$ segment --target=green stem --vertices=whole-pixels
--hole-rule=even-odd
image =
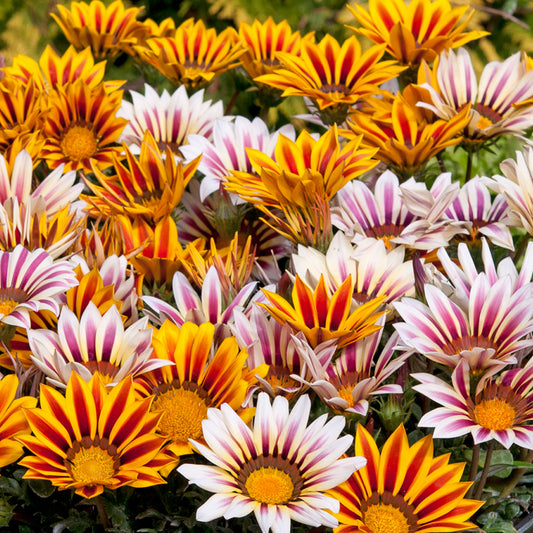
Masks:
[[[442,153],[438,153],[436,157],[440,168],[440,171],[443,173],[447,172],[447,170],[445,164],[445,163],[442,157]]]
[[[465,177],[465,183],[467,183],[471,178],[473,162],[473,151],[470,147],[467,150],[468,157],[467,158],[467,165]]]
[[[239,90],[235,90],[224,112],[225,115],[229,115],[231,111],[240,92]]]
[[[518,246],[512,257],[514,263],[515,263],[516,266],[520,260],[525,252],[526,249],[529,242],[529,234],[527,234],[522,237]]]
[[[512,491],[516,486],[519,482],[528,469],[529,468],[519,468],[514,470],[507,483],[501,492],[501,497],[504,498],[509,496]],[[528,450],[522,449],[522,455],[521,460],[528,462],[533,461],[533,450]]]
[[[102,525],[106,531],[111,528],[111,523],[108,516],[102,496],[102,494],[100,494],[94,498],[97,509],[100,521]]]
[[[494,447],[494,440],[491,440],[487,448],[485,462],[482,473],[474,494],[474,499],[479,500],[481,496],[489,474],[489,470],[491,462],[492,454]]]
[[[473,453],[469,472],[468,481],[473,483],[472,484],[468,491],[466,495],[467,498],[471,498],[474,488],[474,483],[477,473],[479,461],[480,453],[480,444],[475,444],[473,448]]]

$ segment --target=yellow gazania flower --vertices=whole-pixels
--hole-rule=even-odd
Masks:
[[[150,131],[146,130],[142,141],[140,155],[138,159],[125,144],[124,152],[113,154],[113,165],[116,175],[110,176],[100,171],[97,165],[93,165],[94,175],[101,187],[88,180],[84,181],[96,197],[82,196],[80,197],[94,206],[90,214],[96,215],[123,214],[130,217],[143,217],[148,221],[157,222],[172,213],[181,200],[185,187],[193,176],[200,161],[200,156],[187,164],[177,162],[168,145],[163,155]],[[126,165],[121,163],[125,153]]]
[[[431,434],[410,445],[403,424],[387,439],[380,454],[377,444],[365,428],[359,424],[356,434],[355,454],[367,458],[366,466],[357,471],[345,482],[326,493],[340,502],[340,512],[335,514],[340,526],[334,529],[335,533],[366,533],[388,531],[392,533],[422,533],[463,531],[475,527],[468,520],[481,506],[484,502],[463,498],[472,482],[461,482],[464,463],[449,464],[450,454],[433,457],[433,440]]]
[[[184,84],[189,89],[197,89],[208,84],[217,75],[238,65],[238,58],[245,51],[242,43],[237,42],[237,32],[232,28],[228,27],[219,34],[212,28],[207,29],[202,19],[194,23],[189,18],[177,28],[174,37],[149,38],[144,46],[137,46],[136,50],[143,60],[151,64],[172,82],[178,85]]]
[[[309,97],[314,101],[321,112],[321,117],[325,124],[342,123],[349,108],[362,98],[379,92],[378,86],[396,76],[404,69],[398,66],[395,61],[380,61],[385,51],[385,45],[373,46],[363,53],[359,42],[355,36],[348,39],[341,44],[328,33],[318,44],[307,40],[301,40],[299,55],[280,51],[276,55],[283,67],[270,74],[259,76],[255,81],[275,87],[284,91],[283,96],[295,95]]]
[[[102,83],[93,89],[82,80],[59,87],[49,93],[50,110],[45,119],[43,129],[46,142],[41,155],[50,167],[54,168],[64,162],[64,171],[77,170],[92,171],[94,165],[98,168],[106,168],[112,164],[114,154],[119,155],[123,149],[115,144],[127,123],[125,119],[116,117],[116,113],[121,106],[122,91],[108,92]]]
[[[375,98],[368,101],[369,107],[365,112],[356,111],[349,117],[348,124],[351,131],[342,131],[349,138],[355,135],[359,138],[362,134],[361,145],[368,149],[372,148],[377,149],[375,157],[393,168],[396,173],[406,179],[413,175],[419,175],[424,169],[429,160],[447,147],[458,144],[462,139],[462,132],[469,120],[469,106],[467,106],[448,121],[440,119],[430,120],[431,113],[417,106],[418,99],[416,89],[409,85],[402,94],[382,99]]]
[[[23,55],[17,55],[13,60],[12,66],[4,68],[4,72],[8,75],[21,80],[27,84],[32,78],[39,89],[43,91],[81,79],[90,87],[97,87],[102,81],[105,74],[105,61],[95,63],[91,50],[87,48],[79,52],[71,45],[61,57],[48,44],[38,62],[30,57]]]
[[[241,21],[239,28],[239,37],[246,45],[246,50],[240,59],[243,67],[252,78],[271,73],[281,65],[277,56],[278,52],[286,52],[295,55],[299,53],[301,37],[299,31],[293,32],[285,19],[277,25],[271,16],[263,24],[256,19],[251,25]],[[307,40],[313,40],[314,32],[302,37]]]
[[[250,387],[257,383],[256,374],[263,378],[267,372],[267,364],[253,369],[246,368],[247,351],[239,349],[236,339],[232,337],[225,338],[214,353],[212,349],[216,326],[210,323],[204,323],[199,326],[191,322],[186,322],[180,327],[167,319],[159,330],[154,331],[152,343],[154,350],[152,357],[175,363],[154,370],[144,375],[141,380],[147,380],[143,388],[150,394],[156,394],[151,410],[155,412],[162,411],[163,415],[158,429],[161,434],[170,440],[165,450],[178,456],[192,453],[194,449],[188,439],[202,440],[202,421],[207,418],[207,409],[227,403],[233,410],[240,411]],[[250,410],[244,410],[241,415],[250,416]],[[139,393],[144,394],[143,390],[139,386]]]
[[[18,138],[24,146],[34,136],[37,143],[41,137],[42,120],[48,108],[42,94],[33,78],[23,81],[11,75],[7,75],[0,81],[0,152],[5,152]]]
[[[144,487],[165,483],[159,471],[176,461],[160,450],[166,440],[155,431],[162,414],[150,412],[152,398],[136,399],[131,379],[125,379],[113,388],[106,388],[98,376],[94,376],[88,383],[73,372],[64,397],[58,390],[46,385],[41,385],[40,408],[25,409],[24,412],[34,435],[18,437],[31,453],[18,463],[29,470],[23,476],[27,479],[46,479],[61,490],[74,489],[77,494],[86,498],[92,498],[102,493],[104,488],[115,489],[123,486]]]
[[[35,407],[37,402],[36,398],[25,396],[16,399],[17,390],[19,383],[17,376],[10,374],[0,379],[0,433],[1,437],[0,444],[0,468],[12,463],[19,459],[23,454],[23,445],[17,440],[22,436],[30,433],[30,429],[23,413],[23,409]]]
[[[97,267],[95,267],[84,275],[80,265],[74,269],[79,284],[66,291],[66,304],[68,308],[72,310],[79,319],[89,303],[93,302],[102,316],[114,305],[121,311],[122,301],[115,299],[115,289],[114,285],[105,285]]]
[[[60,15],[50,14],[60,27],[66,38],[76,49],[82,50],[89,46],[96,58],[111,58],[122,52],[130,53],[134,45],[146,35],[147,29],[143,23],[137,20],[137,16],[141,8],[125,8],[121,0],[116,0],[106,7],[104,3],[99,0],[93,0],[88,4],[84,2],[72,2],[70,10],[60,4],[56,5]]]
[[[489,34],[481,31],[464,32],[474,12],[465,5],[452,8],[449,0],[413,0],[407,3],[402,0],[370,0],[368,11],[358,5],[347,6],[363,28],[350,28],[355,32],[365,36],[377,44],[385,44],[387,51],[403,65],[415,68],[424,60],[431,63],[443,50],[458,47]],[[459,25],[459,20],[468,10],[467,19]]]
[[[354,284],[350,275],[332,295],[328,290],[322,274],[316,287],[313,292],[298,275],[296,276],[292,292],[292,305],[284,298],[278,294],[262,289],[270,304],[258,303],[263,307],[281,324],[289,324],[296,333],[300,331],[304,334],[310,345],[314,348],[323,342],[335,339],[338,343],[339,349],[371,334],[383,326],[376,324],[379,317],[385,312],[381,310],[385,297],[374,298],[352,311],[352,297],[354,290]]]
[[[224,184],[227,190],[237,194],[263,212],[272,220],[271,227],[295,242],[310,245],[326,245],[331,233],[329,202],[333,197],[346,183],[374,167],[377,162],[372,158],[377,149],[365,148],[359,149],[360,138],[355,138],[341,147],[338,138],[337,128],[333,126],[316,141],[305,129],[294,142],[283,134],[279,135],[274,154],[275,160],[258,150],[247,149],[247,153],[256,174],[234,171]],[[279,209],[283,212],[284,220],[276,214],[275,209]]]

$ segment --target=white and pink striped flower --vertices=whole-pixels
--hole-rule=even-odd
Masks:
[[[58,315],[60,307],[58,297],[72,287],[78,284],[72,265],[65,261],[53,261],[52,257],[44,250],[38,249],[31,252],[18,244],[12,252],[0,251],[0,323],[13,326],[31,328],[30,311],[48,310]]]
[[[129,376],[135,377],[170,363],[163,360],[150,358],[151,352],[152,328],[149,327],[147,317],[141,319],[124,329],[122,318],[116,306],[112,306],[102,315],[94,303],[90,302],[79,319],[74,312],[65,306],[62,310],[57,325],[57,332],[45,329],[28,331],[28,338],[34,364],[43,372],[54,386],[66,388],[72,372],[77,372],[87,383],[96,372],[101,375],[104,382],[114,384]]]
[[[441,290],[429,284],[425,284],[425,298],[427,305],[413,298],[405,298],[393,304],[403,321],[394,324],[403,344],[407,347],[437,362],[453,368],[464,358],[473,370],[489,369],[493,373],[507,364],[516,362],[515,353],[533,345],[533,340],[528,336],[533,330],[533,299],[531,283],[526,285],[515,291],[510,277],[505,276],[492,284],[485,273],[481,273],[473,280],[468,299],[458,298],[454,300],[453,295],[448,296]]]
[[[145,94],[143,95],[135,91],[130,91],[132,103],[123,100],[117,116],[128,119],[129,123],[123,131],[119,140],[129,145],[132,150],[139,149],[146,131],[150,131],[161,149],[168,146],[175,155],[179,155],[179,148],[186,143],[188,134],[196,134],[210,138],[212,133],[214,121],[223,117],[223,104],[221,100],[212,104],[210,100],[204,101],[204,88],[188,97],[185,85],[180,86],[174,93],[169,94],[165,89],[160,96],[150,85],[145,84]]]
[[[452,386],[431,374],[425,373],[411,374],[422,384],[412,387],[441,406],[425,414],[418,423],[420,427],[434,427],[434,438],[455,438],[471,433],[476,445],[494,439],[508,449],[513,443],[528,449],[533,449],[533,427],[531,423],[533,416],[533,366],[531,362],[522,369],[505,370],[501,375],[480,381],[475,391],[471,390],[469,366],[463,361],[457,366],[452,375]]]
[[[301,396],[289,412],[289,400],[279,395],[271,404],[267,393],[259,393],[255,416],[251,429],[226,403],[219,409],[210,408],[202,425],[206,446],[193,441],[194,448],[213,465],[181,464],[177,470],[191,482],[208,491],[215,493],[197,510],[196,519],[204,523],[222,516],[227,519],[244,517],[253,511],[262,532],[290,533],[292,520],[313,527],[336,527],[339,521],[331,514],[339,511],[339,501],[326,495],[324,491],[334,488],[347,479],[353,472],[367,464],[364,457],[342,457],[354,440],[350,435],[339,436],[345,425],[345,417],[337,416],[327,422],[327,415],[322,415],[307,426],[312,402],[307,395]]]
[[[438,117],[449,120],[467,105],[471,104],[471,119],[464,132],[464,142],[479,143],[504,134],[522,135],[533,122],[533,101],[525,105],[517,105],[533,98],[533,71],[527,69],[527,63],[519,51],[502,62],[492,61],[485,66],[478,81],[469,53],[466,49],[460,47],[457,51],[449,50],[441,53],[436,69],[432,74],[426,71],[426,78],[431,81],[421,85],[429,91],[432,103],[419,103],[419,105],[432,110]]]

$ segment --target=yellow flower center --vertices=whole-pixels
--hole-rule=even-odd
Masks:
[[[393,505],[388,504],[378,503],[379,504],[370,505],[363,515],[363,521],[366,527],[373,533],[409,533],[410,529],[408,520],[402,511]]]
[[[275,505],[289,502],[292,498],[295,488],[292,480],[289,474],[277,468],[271,467],[262,467],[250,473],[245,482],[245,488],[250,498],[265,504],[270,504]]]
[[[70,127],[64,135],[61,141],[61,147],[63,154],[71,160],[76,161],[81,161],[92,156],[96,153],[98,148],[97,139],[94,133],[90,128],[85,126],[76,125]]]
[[[115,460],[107,451],[98,446],[92,446],[88,448],[82,446],[71,461],[70,471],[73,479],[77,482],[87,485],[104,485],[115,475]]]
[[[152,405],[152,410],[163,410],[164,414],[160,422],[159,427],[160,432],[174,441],[181,442],[188,442],[188,438],[197,439],[202,436],[202,420],[207,419],[207,406],[205,401],[194,391],[181,388],[169,388],[171,389],[157,395]]]
[[[485,129],[493,125],[492,121],[488,118],[483,116],[481,116],[478,121],[476,125],[477,128],[481,129]]]
[[[7,298],[5,299],[0,299],[0,315],[1,315],[5,316],[10,314],[13,310],[19,303],[13,299]]]
[[[516,413],[515,408],[506,401],[498,398],[494,398],[489,400],[484,400],[475,406],[474,411],[474,417],[476,422],[483,427],[490,430],[502,430],[510,428],[514,425]]]

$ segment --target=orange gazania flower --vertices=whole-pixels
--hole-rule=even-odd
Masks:
[[[105,488],[116,489],[123,486],[144,487],[164,483],[159,470],[175,463],[174,459],[160,451],[166,440],[155,431],[162,414],[150,412],[152,398],[136,399],[130,377],[112,388],[106,388],[97,374],[88,383],[73,372],[64,397],[57,389],[41,384],[40,408],[23,410],[34,435],[18,437],[31,453],[18,463],[28,469],[24,476],[28,479],[46,479],[61,490],[74,489],[77,494],[86,498],[98,496]]]
[[[152,357],[173,363],[154,370],[141,378],[147,382],[144,387],[149,394],[156,394],[151,411],[160,411],[164,413],[158,430],[171,441],[164,449],[176,455],[191,454],[194,450],[188,439],[202,440],[202,421],[207,418],[207,409],[227,403],[233,410],[240,411],[249,389],[258,382],[256,376],[264,377],[267,372],[267,364],[253,369],[246,368],[247,351],[240,350],[235,338],[229,337],[223,340],[215,352],[212,348],[215,332],[215,325],[206,322],[198,326],[191,322],[186,322],[180,327],[167,319],[159,330],[154,331],[152,343],[154,350]],[[249,410],[243,410],[243,416],[250,415]]]
[[[355,442],[355,455],[366,457],[367,465],[357,471],[345,482],[327,493],[340,502],[340,512],[334,515],[340,522],[334,533],[372,533],[378,531],[390,531],[396,533],[422,533],[463,531],[475,527],[468,520],[481,506],[484,502],[463,498],[472,482],[461,482],[464,463],[449,464],[450,454],[433,457],[433,440],[430,434],[410,446],[404,426],[399,426],[386,441],[380,454],[377,444],[365,428],[358,425]]]
[[[125,8],[121,0],[116,0],[106,7],[104,3],[99,0],[93,0],[88,4],[84,2],[72,2],[70,10],[60,4],[56,5],[60,15],[50,14],[58,24],[69,42],[78,50],[82,50],[90,46],[96,58],[111,58],[122,52],[131,53],[135,44],[147,34],[147,28],[143,23],[137,20],[137,16],[141,8]]]
[[[452,7],[449,0],[414,0],[408,3],[403,0],[370,0],[368,11],[358,5],[348,6],[356,19],[364,28],[350,28],[355,32],[365,36],[377,44],[385,44],[387,51],[403,65],[415,68],[424,60],[431,63],[443,50],[458,47],[488,34],[488,32],[481,31],[463,32],[474,12],[466,6]],[[459,24],[460,19],[468,11],[467,19]]]
[[[101,171],[97,165],[93,165],[93,171],[100,186],[85,180],[86,184],[97,197],[82,196],[82,198],[94,206],[93,214],[101,213],[105,216],[112,214],[123,214],[132,218],[142,216],[148,221],[156,222],[171,214],[180,202],[186,186],[194,174],[200,160],[200,156],[187,164],[177,162],[168,145],[163,155],[150,131],[145,131],[139,158],[134,155],[127,146],[123,146],[127,165],[122,163],[123,154],[113,153],[112,160],[116,175],[108,176]]]
[[[188,19],[177,28],[173,37],[149,38],[143,46],[138,46],[136,50],[144,61],[148,62],[161,72],[164,76],[177,85],[185,84],[188,89],[197,89],[210,83],[215,76],[238,65],[238,58],[244,51],[244,45],[238,42],[236,30],[229,27],[217,34],[215,28],[207,28],[202,20],[193,23],[192,19]]]
[[[0,467],[3,467],[14,462],[23,455],[23,445],[17,440],[22,436],[30,433],[30,429],[23,413],[22,409],[35,407],[37,402],[36,398],[25,396],[18,398],[16,397],[19,384],[19,379],[14,375],[7,375],[0,379],[0,455]]]
[[[33,79],[40,90],[44,91],[51,88],[81,79],[89,86],[95,87],[103,80],[105,73],[105,61],[95,63],[91,50],[87,48],[79,52],[71,45],[61,57],[48,44],[38,62],[28,56],[18,55],[14,58],[12,66],[3,68],[6,75],[12,76],[21,80],[26,83]]]
[[[28,142],[39,142],[41,138],[42,120],[47,108],[42,92],[33,78],[23,81],[12,75],[5,75],[0,82],[0,152],[6,152],[17,139],[23,148]]]
[[[467,106],[448,121],[441,119],[431,120],[432,113],[417,106],[418,99],[416,90],[410,85],[400,94],[381,99],[375,98],[369,99],[367,112],[354,112],[347,121],[351,131],[342,131],[349,138],[355,134],[358,138],[362,135],[361,147],[377,149],[375,157],[393,168],[396,173],[406,179],[423,171],[429,160],[447,147],[458,144],[462,139],[462,132],[469,120],[469,106]]]
[[[64,170],[83,170],[90,173],[94,167],[105,168],[113,163],[113,154],[120,154],[123,149],[115,144],[127,123],[125,119],[116,117],[116,113],[120,107],[123,91],[108,92],[102,84],[92,89],[82,80],[59,87],[49,93],[50,110],[45,119],[43,130],[46,140],[42,155],[50,167],[55,168],[61,163],[65,164]]]
[[[380,309],[385,297],[377,297],[352,310],[352,296],[354,292],[354,284],[350,275],[332,294],[327,288],[322,274],[314,291],[310,289],[300,277],[296,276],[292,292],[292,305],[284,298],[278,294],[262,289],[270,304],[258,303],[263,307],[281,324],[289,324],[296,333],[300,331],[304,334],[310,345],[314,348],[323,342],[335,339],[338,343],[339,348],[350,344],[379,330],[382,326],[376,323],[378,319],[385,312]]]
[[[341,146],[338,139],[337,129],[335,125],[316,141],[305,129],[294,142],[283,134],[279,135],[273,159],[259,150],[247,149],[250,161],[257,174],[235,171],[227,179],[225,186],[227,190],[237,194],[260,210],[273,220],[271,227],[291,240],[305,244],[324,246],[331,236],[331,229],[329,211],[329,202],[333,197],[346,183],[375,166],[376,162],[372,157],[377,149],[359,149],[359,137]],[[275,209],[281,209],[284,219],[277,215]]]
[[[252,79],[264,74],[272,73],[274,69],[280,67],[280,62],[277,56],[278,52],[286,52],[295,55],[299,53],[301,37],[299,31],[293,32],[285,19],[277,25],[270,16],[263,24],[256,19],[251,25],[241,21],[239,29],[239,38],[245,42],[247,47],[245,52],[240,59],[243,66]],[[311,33],[302,38],[308,40],[313,39],[315,33]]]
[[[314,101],[321,112],[321,117],[325,124],[342,123],[350,107],[362,98],[379,92],[378,86],[394,77],[404,69],[397,66],[395,61],[380,61],[385,51],[385,46],[373,46],[363,53],[359,42],[355,36],[348,39],[341,44],[328,33],[318,44],[305,39],[301,41],[299,55],[280,51],[276,55],[283,67],[271,73],[259,77],[254,80],[284,90],[283,96],[295,95],[309,97]]]

